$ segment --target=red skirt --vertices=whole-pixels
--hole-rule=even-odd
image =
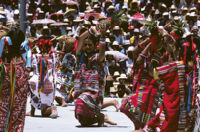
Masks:
[[[158,89],[158,85],[156,81],[152,78],[149,78],[145,80],[143,84],[138,84],[137,87],[136,91],[136,95],[135,95],[124,100],[120,108],[120,111],[127,115],[134,123],[139,123],[139,125],[143,127],[146,124],[154,117],[157,107],[159,94]]]
[[[75,116],[78,121],[79,121],[82,126],[91,126],[93,124],[98,122],[99,121],[99,117],[97,116],[97,112],[99,111],[96,111],[88,106],[88,105],[85,104],[84,101],[80,99],[76,99],[75,104]],[[102,115],[102,119],[105,117],[103,116],[105,115],[101,114]]]
[[[165,119],[161,128],[161,131],[164,132],[174,132],[178,130],[184,130],[184,129],[186,125],[186,111],[184,103],[185,93],[185,66],[181,64],[179,63],[181,62],[174,62],[167,65],[157,68],[159,77],[160,80],[164,83],[165,89],[164,88],[163,103],[164,109]]]

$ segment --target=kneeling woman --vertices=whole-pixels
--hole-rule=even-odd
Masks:
[[[52,47],[52,43],[50,39],[46,38],[45,39],[41,38],[38,42],[38,46],[40,51],[40,54],[35,54],[35,57],[32,62],[33,64],[33,68],[35,69],[35,73],[33,77],[29,80],[31,91],[31,103],[32,107],[31,108],[31,112],[27,113],[27,115],[29,115],[34,116],[35,108],[41,110],[41,113],[43,117],[49,117],[54,118],[58,117],[56,108],[53,104],[54,99],[55,95],[55,62],[56,64],[55,54],[54,52],[50,52]]]
[[[113,125],[117,124],[110,121],[109,122],[108,116],[100,112],[103,102],[103,98],[104,76],[104,69],[105,47],[105,38],[106,25],[102,24],[95,27],[97,28],[92,28],[88,31],[84,32],[80,37],[78,43],[76,52],[77,58],[77,62],[75,70],[74,89],[74,95],[76,107],[75,108],[75,116],[82,126],[89,126],[95,123],[98,123],[98,126],[103,126],[105,122]],[[96,34],[99,29],[100,33],[101,33],[100,42],[98,40],[96,36],[93,35]],[[100,44],[99,53],[96,53],[96,44],[99,44],[97,43],[101,43]]]

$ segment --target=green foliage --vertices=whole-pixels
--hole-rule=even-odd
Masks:
[[[128,18],[125,14],[126,11],[122,9],[118,11],[115,11],[111,16],[112,23],[111,21],[111,23],[117,26],[120,26],[124,21],[128,21]]]
[[[172,26],[175,34],[180,35],[178,36],[182,36],[183,35],[185,30],[184,31],[184,26],[183,22],[179,21],[178,22],[174,22],[174,25]]]
[[[158,28],[157,24],[155,20],[151,20],[153,21],[147,21],[146,20],[145,25],[147,28],[151,33],[151,34],[158,33]]]

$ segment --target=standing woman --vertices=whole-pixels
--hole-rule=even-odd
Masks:
[[[98,123],[98,126],[103,126],[105,122],[113,125],[117,124],[110,121],[109,120],[107,116],[100,112],[103,102],[103,97],[104,77],[105,73],[104,72],[105,47],[105,41],[106,25],[102,24],[98,24],[96,28],[94,27],[90,28],[89,31],[84,32],[79,38],[78,44],[76,52],[77,58],[77,62],[75,70],[74,86],[74,90],[75,108],[75,116],[82,126],[89,126],[95,123]],[[96,52],[96,45],[100,42],[100,46],[99,53]],[[98,35],[96,34],[100,34],[100,41],[98,41]]]
[[[12,30],[8,32],[8,35],[2,38],[0,42],[0,117],[1,121],[0,122],[0,131],[9,132],[22,132],[24,127],[25,115],[27,98],[28,88],[29,71],[26,67],[26,63],[22,60],[21,54],[25,52],[25,50],[21,50],[21,44],[25,39],[24,33],[19,29],[17,28],[13,28]]]

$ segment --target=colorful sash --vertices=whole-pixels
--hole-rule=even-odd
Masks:
[[[162,66],[158,68],[157,68],[159,79],[162,80],[165,86],[164,94],[163,99],[165,114],[166,119],[165,120],[163,123],[161,130],[162,131],[173,131],[182,130],[185,128],[186,124],[186,116],[185,97],[185,65],[183,65],[183,62],[174,62],[167,65]]]
[[[8,111],[7,115],[7,119],[6,123],[5,132],[10,132],[12,121],[13,106],[15,93],[16,76],[16,68],[15,63],[14,65],[12,61],[11,60],[10,69],[10,84],[11,88],[10,93],[10,98]]]
[[[12,45],[12,41],[11,41],[10,37],[6,36],[4,37],[0,40],[0,59],[2,56],[3,50],[6,44],[11,45]]]

